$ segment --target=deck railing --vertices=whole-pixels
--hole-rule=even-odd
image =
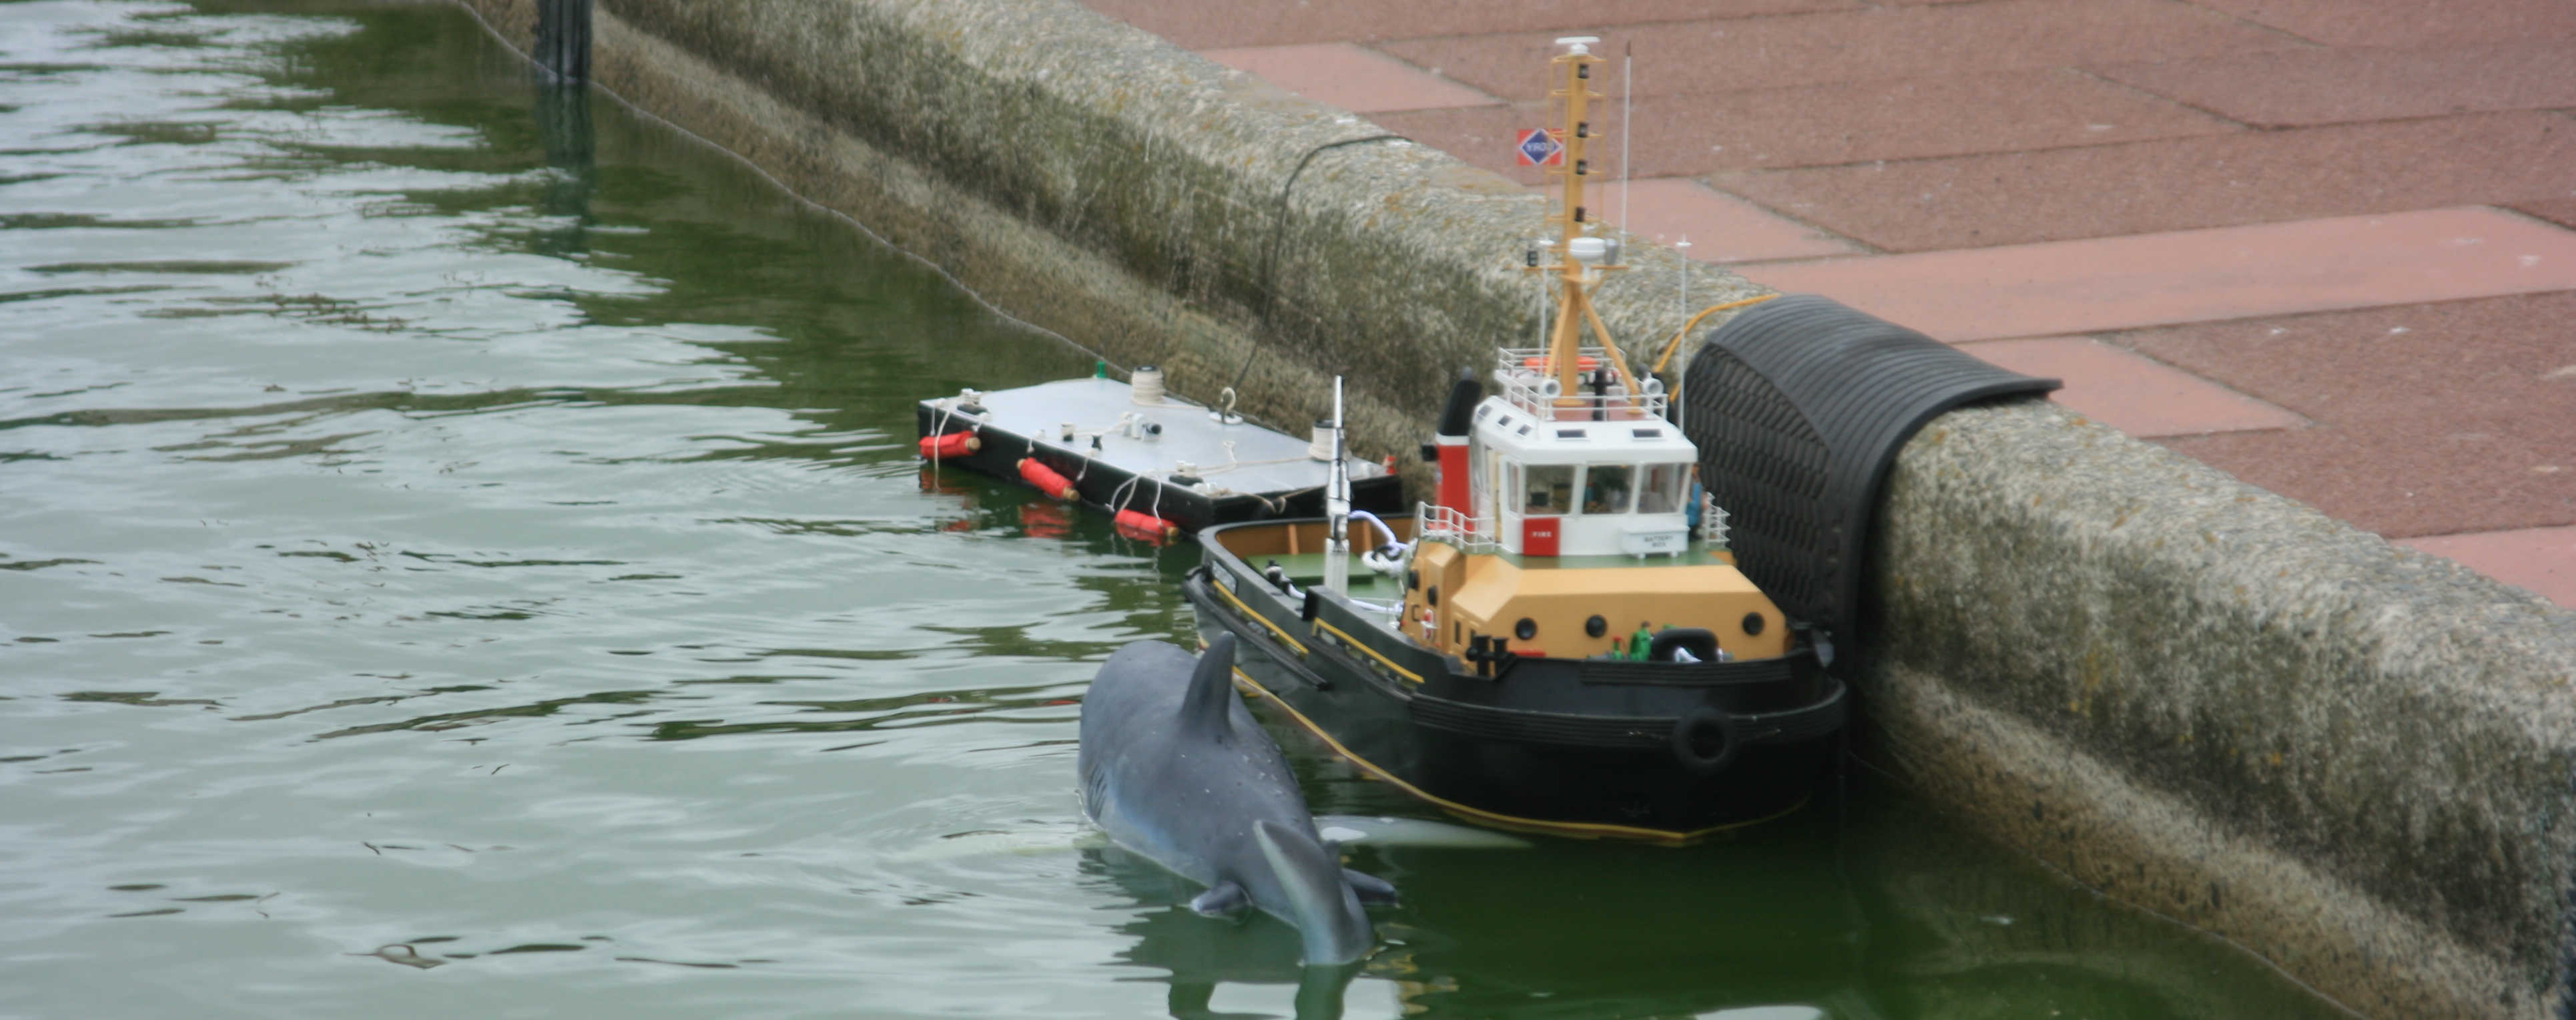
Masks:
[[[1642,383],[1647,392],[1633,395],[1614,379],[1604,393],[1562,392],[1553,372],[1550,352],[1544,348],[1498,348],[1495,378],[1501,397],[1530,413],[1555,420],[1625,420],[1663,417],[1667,405],[1660,381],[1649,378]],[[1580,348],[1577,367],[1588,375],[1609,365],[1610,354],[1598,345]]]
[[[1702,533],[1704,545],[1710,549],[1732,549],[1728,544],[1729,534],[1729,513],[1715,502],[1714,495],[1703,491],[1700,498]]]
[[[1470,553],[1489,553],[1501,551],[1491,519],[1472,516],[1453,508],[1433,504],[1426,501],[1416,504],[1417,541],[1425,539],[1440,541]]]

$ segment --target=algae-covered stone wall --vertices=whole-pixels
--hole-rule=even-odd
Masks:
[[[1874,672],[1858,679],[1871,756],[1985,830],[2114,896],[2231,938],[2338,1000],[2380,1016],[2565,1016],[2576,847],[2576,616],[2436,558],[2414,553],[2039,401],[1956,411],[1932,423],[1901,453],[1876,520]],[[1543,201],[1503,180],[1212,64],[1065,0],[598,0],[594,79],[620,97],[742,156],[794,190],[935,263],[998,307],[1126,365],[1160,363],[1178,391],[1203,400],[1238,381],[1247,411],[1292,427],[1323,412],[1333,373],[1350,377],[1355,447],[1407,461],[1457,372],[1534,328],[1532,283],[1515,262],[1524,240],[1542,232]],[[1675,325],[1680,286],[1705,303],[1760,293],[1739,278],[1648,247],[1598,297],[1608,323],[1639,349]],[[531,44],[537,0],[462,0],[514,46]]]

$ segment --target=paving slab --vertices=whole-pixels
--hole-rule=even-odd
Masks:
[[[1493,97],[1372,50],[1346,42],[1208,50],[1200,54],[1222,65],[1256,75],[1316,102],[1361,114],[1424,108],[1473,106],[1497,103]]]
[[[2266,399],[2317,423],[2313,429],[2167,439],[2165,445],[2367,529],[2395,537],[2576,525],[2576,344],[2567,325],[2576,322],[2576,293],[2563,292],[2132,331],[2106,338],[2181,369]]]
[[[1297,0],[1255,3],[1176,3],[1169,0],[1085,0],[1085,6],[1153,33],[1188,49],[1261,46],[1502,32],[1540,31],[1562,35],[1596,31],[1600,26],[1743,17],[1865,8],[1858,0],[1590,0],[1577,6],[1556,0],[1489,0],[1472,5],[1386,3],[1381,0]]]
[[[1632,114],[1636,127],[1628,140],[1637,176],[1701,175],[1717,170],[1807,166],[2040,149],[2243,131],[2242,125],[2072,69],[2058,69],[1889,80],[1702,94],[1644,94],[1644,81]],[[1392,129],[1528,184],[1539,181],[1537,169],[1515,166],[1508,149],[1513,130],[1543,124],[1550,116],[1545,104],[1521,102],[1507,106],[1415,111],[1380,122]],[[1616,129],[1616,112],[1604,123]]]
[[[2485,207],[2337,218],[2018,246],[1738,267],[1747,278],[1786,291],[1822,294],[1951,341],[2054,335],[2164,324],[2576,289],[2576,232]]]
[[[1703,262],[1724,263],[1860,254],[1866,248],[1714,190],[1688,178],[1652,178],[1627,182],[1624,208],[1622,184],[1612,183],[1595,192],[1602,217],[1615,222],[1624,210],[1631,234],[1661,245],[1690,240],[1686,255]],[[1554,198],[1552,188],[1534,187],[1535,192]]]
[[[2277,406],[2122,348],[2078,336],[2040,339],[1991,341],[1962,345],[1962,349],[1992,363],[2023,374],[2061,379],[2065,386],[2050,397],[2058,403],[2134,437],[2148,438],[2249,430],[2295,428],[2307,424],[2306,419]]]
[[[1889,251],[1924,251],[2478,204],[2565,198],[2576,185],[2576,118],[2526,111],[2171,139],[2044,151],[1826,168],[1726,172],[1709,176],[1711,185]]]
[[[1989,0],[1984,3],[1898,7],[1746,19],[1715,19],[1630,27],[1604,21],[1598,51],[1614,58],[1633,43],[1640,93],[1700,93],[2029,69],[2078,64],[2150,61],[2308,47],[2302,40],[2210,10],[2164,0]],[[1393,40],[1378,44],[1385,51],[1511,100],[1543,100],[1548,86],[1544,71],[1555,33],[1506,33],[1495,35]],[[1773,116],[1794,117],[1797,111],[1784,109]]]
[[[2510,207],[2517,211],[2567,227],[2576,228],[2576,197],[2570,197],[2513,203]],[[2576,188],[2571,188],[2571,194],[2576,194]]]
[[[2448,557],[2495,579],[2533,591],[2563,607],[2576,608],[2576,527],[2528,529],[2413,538],[2400,543],[2426,552]]]
[[[2099,66],[2087,69],[2106,78],[2243,122],[2265,126],[2289,126],[2433,116],[2482,111],[2576,107],[2576,40],[2544,39],[2464,47],[2429,49],[2346,48],[2269,53],[2258,57],[2233,57]]]
[[[2562,0],[2473,0],[2469,2],[2436,2],[2432,0],[2193,0],[2201,6],[2222,11],[2314,41],[2337,46],[2433,46],[2576,35],[2576,5]]]
[[[2444,416],[2434,415],[2376,428],[2326,427],[2258,432],[2233,432],[2152,440],[2253,485],[2299,501],[2361,529],[2394,539],[2478,529],[2503,530],[2547,525],[2567,518],[2564,485],[2551,476],[2514,477],[2480,467],[2481,461],[2545,462],[2552,452],[2523,441],[2478,440],[2467,432],[2438,431],[2425,438],[2416,429],[2449,427]]]

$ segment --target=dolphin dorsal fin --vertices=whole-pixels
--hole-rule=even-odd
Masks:
[[[1191,677],[1180,712],[1180,724],[1185,731],[1218,734],[1227,733],[1232,705],[1232,670],[1236,640],[1232,634],[1219,634],[1200,656]]]

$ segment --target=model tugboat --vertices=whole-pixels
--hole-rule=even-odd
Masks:
[[[1239,643],[1239,680],[1364,769],[1452,812],[1489,825],[1677,842],[1796,808],[1830,760],[1846,716],[1846,686],[1826,669],[1831,647],[1736,568],[1722,510],[1693,492],[1699,449],[1669,417],[1661,381],[1632,374],[1586,296],[1616,261],[1616,245],[1584,220],[1586,122],[1592,39],[1567,39],[1551,67],[1564,113],[1562,197],[1552,218],[1562,237],[1526,261],[1551,277],[1557,314],[1545,348],[1498,350],[1486,390],[1473,376],[1459,380],[1436,430],[1437,500],[1395,517],[1352,508],[1346,478],[1333,479],[1321,518],[1222,525],[1202,532],[1203,562],[1184,583],[1205,639],[1231,632]]]

